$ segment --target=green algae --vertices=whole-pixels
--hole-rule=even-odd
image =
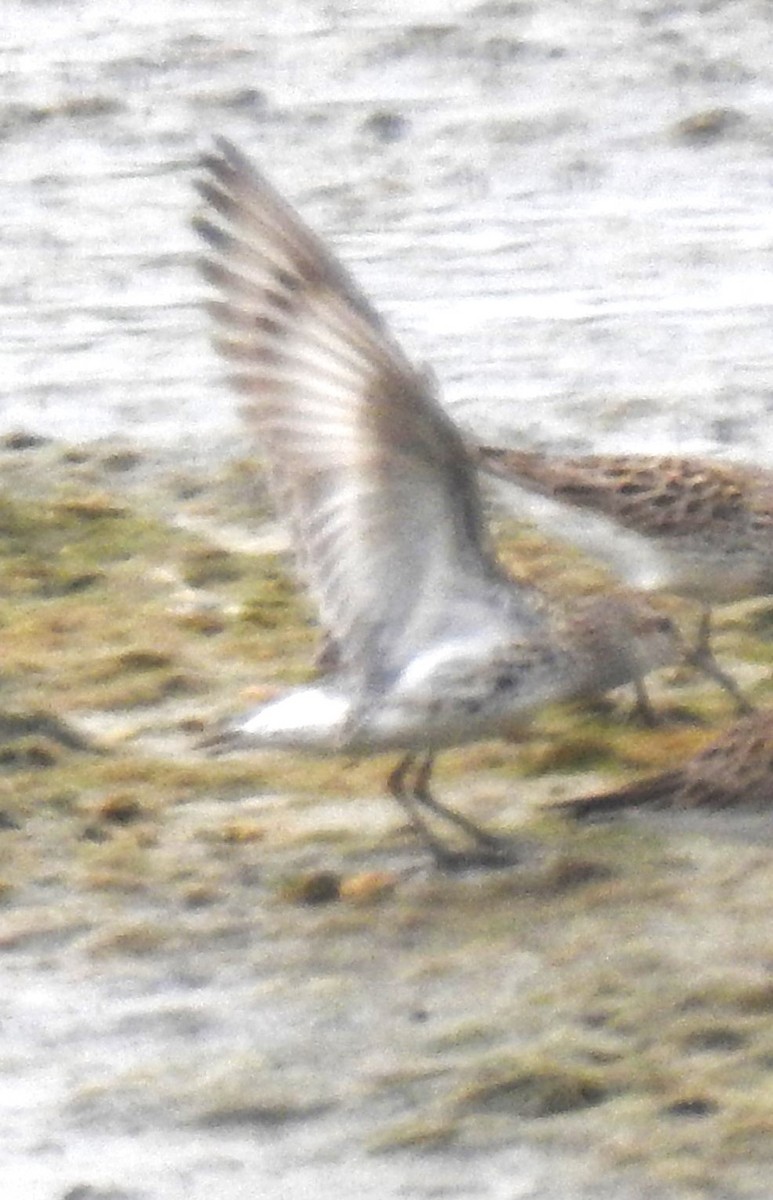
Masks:
[[[488,1069],[484,1068],[477,1079],[460,1090],[454,1097],[454,1104],[460,1110],[486,1113],[497,1112],[521,1119],[534,1120],[583,1109],[603,1103],[612,1092],[608,1072],[586,1066],[570,1065],[536,1054],[532,1051],[509,1061],[499,1058]]]
[[[357,1101],[374,1105],[372,1149],[430,1151],[450,1143],[506,1144],[525,1137],[593,1150],[604,1165],[697,1193],[721,1181],[744,1181],[752,1167],[771,1163],[771,1010],[773,862],[763,847],[728,847],[625,826],[574,829],[550,813],[546,800],[674,765],[699,749],[728,717],[727,699],[681,667],[660,674],[654,699],[695,718],[645,731],[627,722],[623,701],[550,708],[514,740],[453,749],[438,762],[437,792],[461,810],[524,842],[523,862],[516,870],[447,877],[416,869],[422,855],[383,788],[392,760],[307,759],[278,753],[211,759],[195,746],[217,718],[311,674],[318,631],[281,558],[232,550],[165,519],[171,496],[216,518],[223,495],[238,506],[242,488],[260,490],[251,465],[238,467],[217,493],[191,475],[168,484],[162,504],[110,481],[135,478],[138,460],[77,452],[36,496],[29,477],[0,502],[0,609],[5,723],[0,722],[0,916],[0,948],[54,936],[94,959],[167,956],[181,944],[258,943],[265,923],[282,948],[282,971],[297,970],[297,987],[364,990],[378,954],[395,986],[399,1030],[401,996],[422,997],[423,1012],[390,1070],[357,1084]],[[590,591],[605,575],[577,556],[564,556],[524,527],[502,527],[505,558],[546,589]],[[761,668],[751,688],[760,701],[769,696],[770,620],[736,605],[716,625],[723,664]],[[391,881],[373,905],[346,902],[346,882],[386,863]],[[295,1108],[268,1090],[268,1102],[234,1100],[231,1120],[288,1120]],[[41,892],[60,908],[55,927],[33,908]],[[28,904],[31,925],[12,923]]]

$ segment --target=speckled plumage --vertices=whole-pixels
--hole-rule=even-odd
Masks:
[[[709,650],[709,606],[773,592],[773,475],[761,468],[676,456],[601,455],[570,457],[481,446],[473,448],[473,458],[484,471],[509,481],[526,497],[541,497],[554,507],[540,508],[539,502],[525,501],[529,514],[561,537],[600,557],[632,586],[651,590],[663,589],[701,602],[705,617],[692,659],[732,693],[742,710],[749,710],[731,680],[717,667]]]
[[[636,689],[638,715],[650,725],[658,721],[645,689],[644,680],[647,674],[657,668],[675,664],[684,653],[681,638],[673,621],[644,595],[636,592],[619,591],[581,596],[552,605],[551,622],[557,640],[577,645],[597,663],[591,685],[583,688],[579,695],[596,695],[631,683]]]
[[[773,813],[773,711],[758,712],[734,724],[680,767],[608,792],[566,801],[557,807],[564,813],[578,819],[643,808],[686,810],[697,809],[713,810],[738,808],[747,811],[763,811]]]
[[[602,663],[578,637],[560,637],[533,589],[506,576],[490,548],[475,469],[460,434],[433,394],[425,372],[415,370],[350,276],[288,205],[233,145],[220,140],[216,152],[205,157],[199,190],[207,209],[194,223],[206,246],[203,273],[219,294],[208,306],[219,327],[218,346],[233,367],[235,382],[247,399],[246,420],[264,454],[277,508],[289,525],[299,572],[336,647],[330,670],[315,684],[288,692],[237,721],[223,738],[253,746],[302,749],[323,753],[370,754],[399,748],[405,756],[390,777],[389,788],[442,865],[459,861],[426,823],[427,811],[457,826],[473,842],[478,861],[509,861],[500,842],[461,815],[439,805],[428,791],[434,753],[440,748],[497,736],[544,704],[592,690]],[[671,630],[651,630],[651,651],[659,663],[663,639],[671,646]]]
[[[773,475],[760,468],[690,458],[621,455],[564,457],[478,446],[473,453],[481,469],[563,503],[607,516],[623,528],[650,539],[663,556],[664,584],[670,578],[670,590],[702,600],[720,602],[773,590]],[[614,549],[610,546],[609,559],[614,562]],[[630,584],[642,586],[635,577]]]

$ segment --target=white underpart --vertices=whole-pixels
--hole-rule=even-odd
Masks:
[[[438,679],[442,679],[444,669],[463,670],[466,665],[471,674],[485,669],[488,655],[495,651],[500,643],[486,636],[485,630],[473,639],[457,639],[438,642],[431,648],[417,655],[408,665],[401,675],[396,688],[401,698],[436,692]]]
[[[235,730],[245,739],[256,746],[336,752],[351,712],[351,701],[340,694],[323,687],[308,687],[293,690],[253,711],[235,726]]]
[[[197,225],[208,247],[207,272],[220,297],[212,306],[221,348],[233,363],[240,390],[249,399],[245,415],[267,461],[278,511],[288,525],[300,572],[341,660],[338,673],[312,686],[297,688],[249,713],[230,728],[237,740],[257,747],[337,753],[419,752],[496,735],[518,715],[591,685],[599,664],[559,642],[550,654],[551,621],[529,586],[500,577],[489,554],[477,479],[461,438],[432,391],[395,344],[356,287],[297,216],[231,145],[220,142],[217,153],[209,156],[201,192],[210,209]],[[639,539],[631,560],[641,567],[646,543]]]
[[[521,518],[527,519],[552,536],[607,564],[614,573],[633,587],[645,590],[676,589],[679,573],[677,563],[650,538],[627,529],[610,517],[570,503],[530,492],[511,482],[495,481],[496,496],[506,508]]]

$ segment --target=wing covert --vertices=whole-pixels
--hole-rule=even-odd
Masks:
[[[357,672],[397,669],[421,645],[459,621],[459,613],[489,602],[493,586],[502,582],[486,543],[477,480],[458,431],[430,391],[425,376],[413,367],[355,283],[292,209],[234,147],[220,139],[217,152],[203,158],[205,177],[198,187],[209,211],[193,223],[207,245],[203,273],[219,295],[208,306],[218,326],[217,345],[232,365],[233,381],[247,399],[246,413],[265,456],[280,516],[289,522],[299,569],[318,607],[322,625],[334,636],[345,669]]]

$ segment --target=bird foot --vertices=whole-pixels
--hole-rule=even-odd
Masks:
[[[437,847],[433,848],[433,857],[437,868],[451,874],[477,869],[506,868],[517,864],[524,859],[519,847],[512,843],[492,840],[491,844],[479,845],[472,849],[464,851],[458,851]]]
[[[625,715],[624,719],[627,724],[650,729],[655,728],[663,724],[663,719],[661,715],[653,709],[649,703],[643,704],[637,701],[628,711]]]

